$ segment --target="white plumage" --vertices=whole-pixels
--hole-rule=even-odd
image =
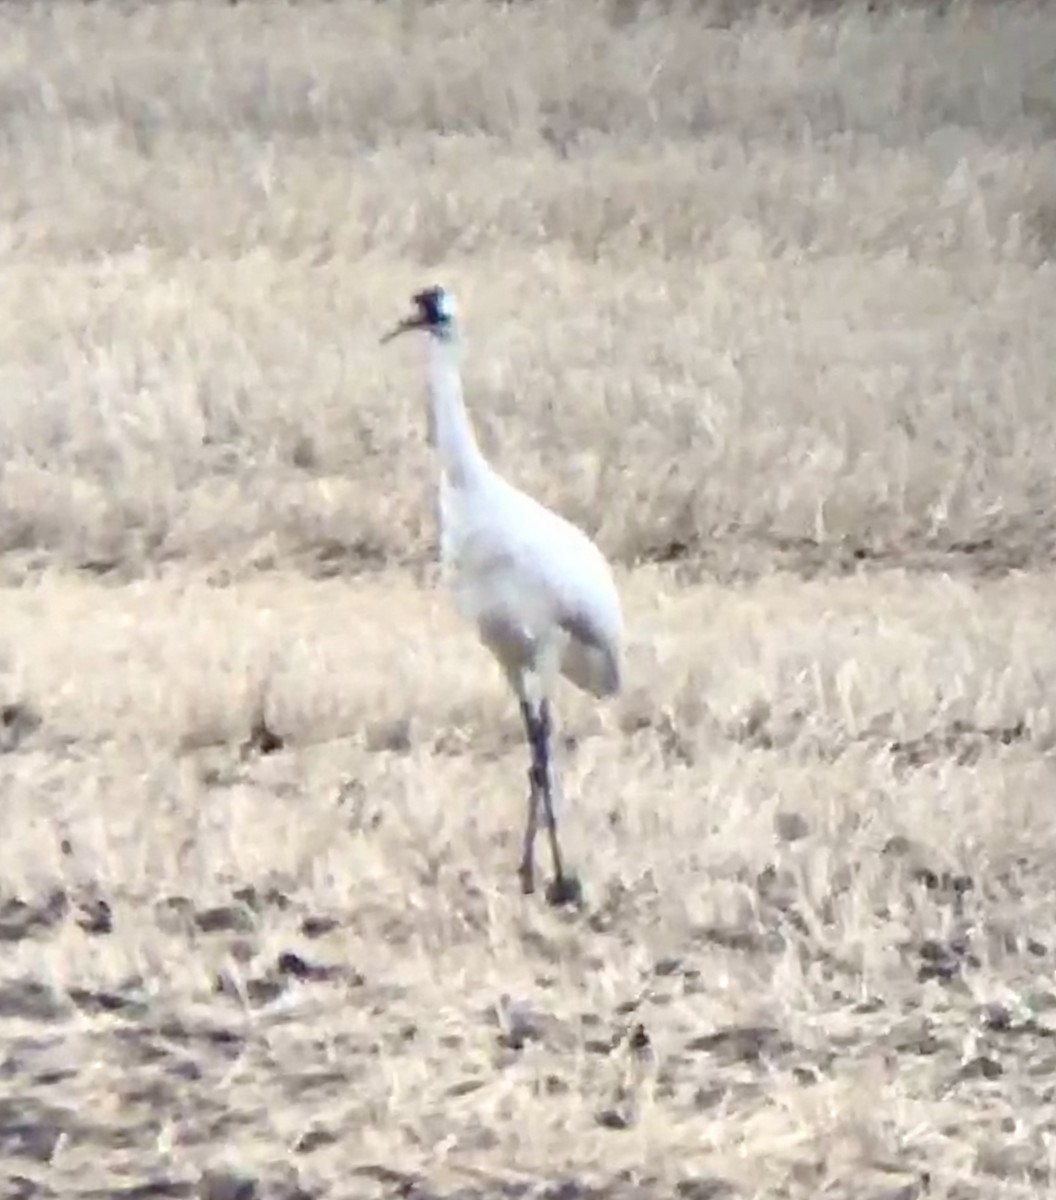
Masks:
[[[475,624],[483,642],[494,653],[518,697],[531,753],[529,804],[520,872],[524,892],[534,891],[534,842],[540,802],[550,838],[554,875],[547,894],[554,904],[578,899],[579,883],[563,869],[553,805],[554,775],[551,764],[550,696],[559,674],[598,698],[614,695],[620,689],[622,620],[619,600],[610,568],[598,548],[580,529],[510,484],[489,466],[478,448],[464,404],[458,360],[459,347],[452,297],[438,286],[414,295],[415,311],[381,340],[415,329],[428,332],[428,374],[433,434],[440,461],[441,568],[461,616]]]

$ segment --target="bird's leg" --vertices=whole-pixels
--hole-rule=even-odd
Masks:
[[[556,818],[553,804],[551,755],[550,751],[551,729],[550,707],[547,699],[543,698],[539,706],[538,714],[535,720],[536,741],[535,750],[535,766],[538,771],[545,818],[551,851],[554,879],[554,888],[563,894],[566,890],[566,880],[559,843]]]
[[[544,698],[541,703],[536,723],[537,757],[542,783],[541,793],[551,850],[553,877],[546,892],[548,903],[557,906],[582,903],[582,884],[575,874],[566,872],[560,847],[554,805],[554,792],[556,784],[556,775],[552,768],[551,753],[551,726],[549,702]]]
[[[523,892],[528,895],[534,891],[534,841],[537,830],[539,805],[541,800],[550,844],[554,876],[547,888],[547,899],[553,906],[579,902],[581,898],[581,885],[576,877],[566,873],[560,847],[553,798],[554,779],[551,762],[551,721],[548,701],[544,698],[535,711],[527,700],[522,702],[521,709],[531,750],[530,793],[523,854],[520,870]]]
[[[521,709],[531,754],[531,764],[529,768],[529,795],[522,858],[519,870],[523,893],[527,895],[534,892],[534,845],[538,821],[538,805],[542,784],[538,763],[536,721],[530,705],[527,701],[521,700]]]

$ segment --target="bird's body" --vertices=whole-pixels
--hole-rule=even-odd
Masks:
[[[482,640],[497,658],[518,697],[532,753],[531,792],[521,871],[525,891],[533,890],[533,849],[538,803],[542,799],[554,860],[553,898],[571,899],[571,881],[563,874],[552,804],[549,698],[559,675],[598,698],[614,695],[620,688],[621,609],[611,570],[599,549],[583,531],[504,479],[485,460],[476,443],[464,405],[450,297],[436,287],[415,296],[416,315],[403,321],[391,335],[413,328],[428,329],[428,371],[433,435],[441,467],[439,502],[442,570],[460,615],[475,625]]]
[[[476,625],[483,640],[507,672],[537,674],[541,685],[549,688],[560,673],[580,688],[600,698],[616,693],[620,682],[619,646],[621,626],[619,601],[608,567],[596,546],[583,532],[489,469],[469,486],[453,486],[444,475],[441,481],[441,557],[445,580],[451,589],[459,615]]]

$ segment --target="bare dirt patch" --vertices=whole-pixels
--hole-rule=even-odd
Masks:
[[[978,585],[899,574],[806,584],[778,576],[747,588],[679,587],[665,571],[626,576],[632,689],[604,713],[573,693],[561,696],[566,845],[588,884],[582,908],[560,914],[519,896],[515,874],[526,762],[515,711],[492,662],[453,621],[445,598],[401,576],[317,584],[289,574],[221,590],[193,576],[122,589],[53,578],[0,596],[12,694],[40,720],[0,761],[7,833],[0,849],[0,1017],[7,1049],[0,1098],[5,1169],[24,1195],[517,1196],[1026,1196],[1050,1185],[1051,1079],[1056,1050],[1051,903],[1054,648],[1047,577]]]

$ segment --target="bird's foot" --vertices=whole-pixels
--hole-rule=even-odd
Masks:
[[[546,894],[547,903],[553,907],[559,907],[573,905],[579,907],[583,902],[583,888],[578,876],[574,874],[562,873],[551,880],[547,887]]]
[[[525,862],[521,864],[518,873],[520,878],[522,895],[534,895],[535,889],[534,868],[530,862]]]

